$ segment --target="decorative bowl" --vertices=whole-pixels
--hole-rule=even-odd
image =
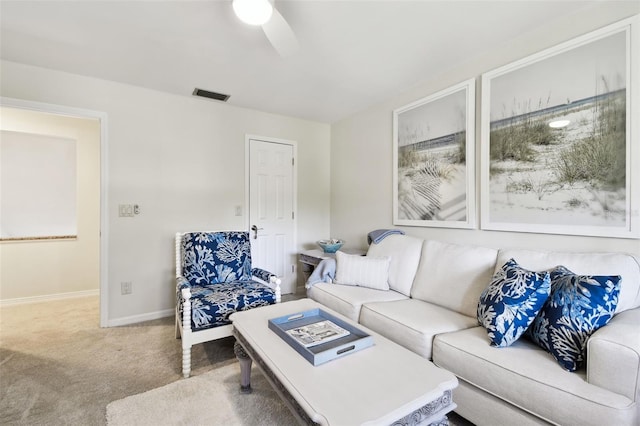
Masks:
[[[327,240],[321,240],[317,241],[317,244],[322,248],[325,253],[334,253],[340,249],[344,243],[344,241],[343,240],[335,239],[331,239]]]

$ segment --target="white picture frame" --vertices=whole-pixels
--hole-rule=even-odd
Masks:
[[[490,230],[640,239],[638,193],[640,186],[640,147],[638,109],[640,69],[638,65],[638,20],[636,16],[582,36],[486,73],[482,75],[481,132],[481,200],[481,229]]]
[[[475,162],[475,79],[470,79],[404,106],[393,111],[393,225],[459,228],[476,228]]]

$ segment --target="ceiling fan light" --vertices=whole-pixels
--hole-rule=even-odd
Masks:
[[[273,12],[273,7],[269,0],[233,0],[232,4],[235,13],[240,20],[250,25],[262,25],[269,21]]]

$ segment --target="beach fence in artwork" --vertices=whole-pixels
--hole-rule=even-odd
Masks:
[[[399,155],[401,159],[398,170],[399,176],[399,198],[398,210],[401,219],[417,220],[462,221],[466,220],[466,208],[465,175],[466,171],[464,163],[464,153],[465,132],[462,131],[430,139],[420,141],[399,147]]]
[[[591,108],[599,103],[602,103],[612,99],[623,98],[626,94],[626,89],[624,88],[592,96],[577,100],[567,100],[568,103],[545,107],[532,111],[526,112],[508,117],[491,121],[490,126],[491,130],[508,126],[515,125],[532,118],[539,118],[550,119],[554,117],[558,117],[582,110]]]

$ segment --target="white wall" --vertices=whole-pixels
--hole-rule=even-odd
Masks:
[[[470,78],[479,77],[483,73],[580,35],[640,12],[640,2],[614,2],[602,4],[583,12],[566,21],[550,21],[546,27],[494,47],[469,60],[465,66],[454,69],[444,75],[438,76],[408,92],[359,113],[332,126],[331,158],[332,175],[331,192],[331,235],[347,240],[345,247],[366,247],[366,235],[370,230],[393,227],[392,204],[392,118],[393,110]],[[419,227],[397,227],[412,235],[456,243],[480,245],[494,247],[522,247],[561,250],[590,251],[623,251],[640,255],[640,240],[533,234]],[[479,153],[479,122],[477,119],[476,138],[476,158]],[[476,114],[480,113],[480,97],[478,92]],[[635,135],[633,141],[636,145],[640,143],[640,135]],[[639,188],[632,187],[636,197],[640,197]],[[476,167],[478,181],[480,168],[477,160]]]
[[[329,232],[329,163],[330,125],[259,112],[190,96],[178,96],[132,86],[4,61],[1,65],[1,96],[105,112],[108,117],[108,266],[108,317],[110,325],[132,322],[169,314],[175,303],[173,235],[178,231],[205,229],[243,229],[246,217],[235,217],[235,205],[241,205],[245,215],[244,196],[245,133],[298,141],[298,246],[304,248]],[[139,204],[141,213],[133,218],[118,218],[118,204]],[[123,280],[133,282],[133,295],[120,295],[120,284]]]
[[[97,292],[99,287],[100,175],[100,128],[97,120],[61,116],[20,109],[1,107],[0,112],[1,116],[0,129],[75,139],[76,143],[77,157],[77,238],[69,240],[11,241],[0,242],[0,299],[4,302],[20,299],[36,299],[46,296],[74,293]]]

